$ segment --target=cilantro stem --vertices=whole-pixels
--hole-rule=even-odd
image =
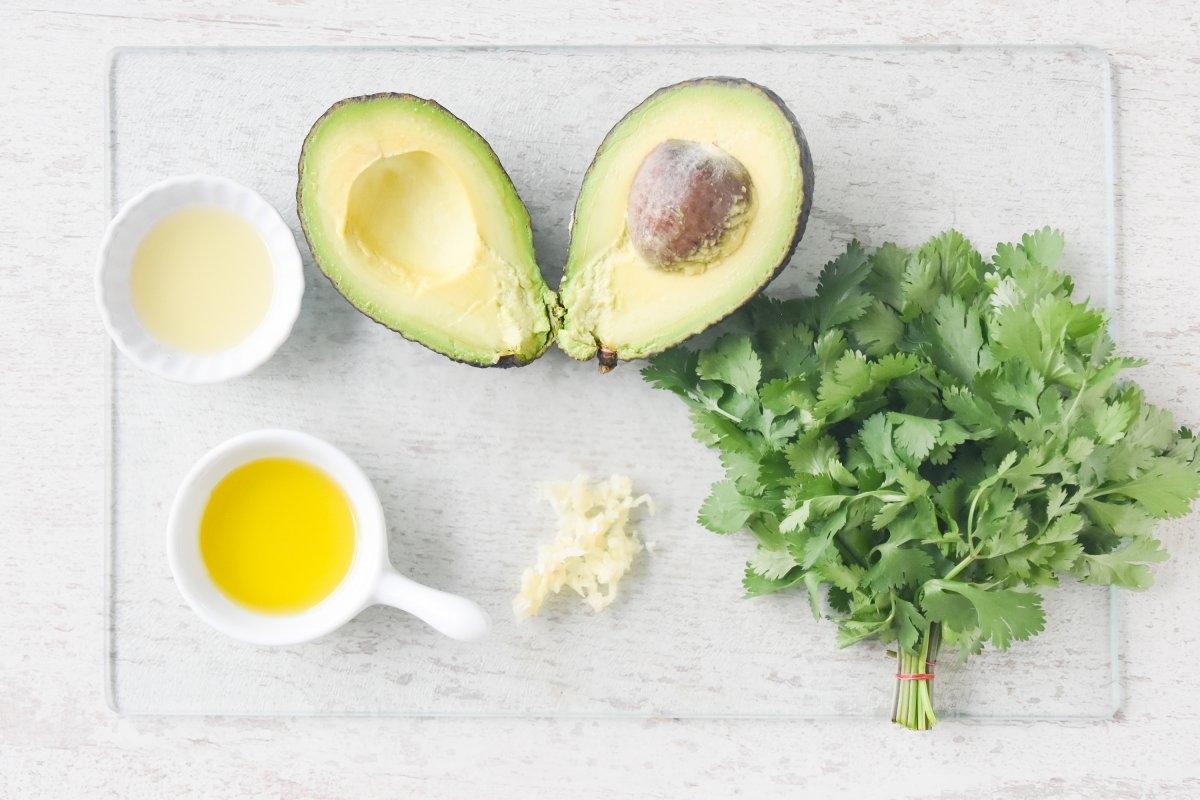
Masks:
[[[944,576],[943,580],[952,580],[978,558],[979,553],[974,542],[974,533],[975,517],[979,500],[990,486],[984,486],[976,490],[973,494],[967,515],[966,540],[969,550],[967,555]]]
[[[694,403],[705,409],[719,414],[736,423],[741,424],[743,419],[726,411],[718,406],[715,401],[711,401],[706,398],[698,396],[694,393],[689,392],[688,397]]]
[[[952,580],[958,576],[962,571],[977,559],[978,555],[973,548],[970,553],[950,570],[943,578],[943,580]]]
[[[1075,412],[1087,387],[1087,376],[1085,375],[1081,382],[1079,389],[1078,389],[1071,405],[1063,419],[1064,423],[1069,424],[1074,417]]]
[[[1085,494],[1085,497],[1089,497],[1093,499],[1107,496],[1111,494],[1124,492],[1123,491],[1134,482],[1126,481],[1121,483],[1112,485],[1101,491],[1096,491]]]
[[[975,517],[978,502],[987,487],[980,487],[973,493],[968,512],[966,533],[967,543],[972,552],[974,551],[973,541]]]
[[[865,569],[869,566],[866,556],[860,553],[845,539],[843,531],[839,530],[835,536],[835,540],[844,556],[848,556],[856,562],[861,567]]]
[[[909,729],[922,731],[930,729],[938,722],[933,710],[931,680],[925,679],[898,678],[893,698],[892,721]],[[932,622],[927,631],[921,635],[914,653],[899,647],[897,654],[897,675],[921,675],[930,673],[931,664],[935,662],[940,645],[940,625]]]
[[[714,405],[710,410],[715,412],[723,416],[736,423],[743,423],[741,418],[726,411]]]

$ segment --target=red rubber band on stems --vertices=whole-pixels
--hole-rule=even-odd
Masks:
[[[899,680],[931,680],[935,677],[934,673],[896,673],[895,677]]]

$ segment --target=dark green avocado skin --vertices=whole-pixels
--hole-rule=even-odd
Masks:
[[[800,152],[800,165],[804,183],[804,194],[797,224],[791,241],[779,264],[769,273],[757,292],[745,301],[748,302],[764,290],[789,264],[805,232],[811,211],[814,185],[814,169],[810,147],[798,120],[780,96],[769,88],[745,79],[727,76],[714,76],[683,81],[663,87],[657,90],[623,116],[606,134],[602,142],[607,142],[612,133],[621,127],[636,110],[660,95],[686,86],[699,85],[721,85],[757,91],[775,105],[784,116],[790,125]],[[609,372],[617,366],[620,360],[618,353],[606,347],[601,343],[598,348],[597,357],[601,374]],[[701,330],[693,331],[690,336],[696,335],[727,319],[743,307],[744,303]],[[583,185],[587,181],[604,146],[603,143],[583,176]]]
[[[344,106],[358,103],[384,99],[416,100],[437,108],[447,115],[456,119],[465,127],[474,131],[469,125],[434,100],[419,97],[408,93],[381,92],[346,98],[336,102],[320,115],[310,128],[302,146],[297,165],[296,208],[302,231],[311,253],[312,245],[307,221],[302,210],[303,174],[305,161],[309,144],[314,134],[329,115]],[[455,362],[479,368],[508,368],[524,366],[540,357],[552,344],[554,338],[551,334],[542,350],[531,359],[523,360],[515,355],[504,355],[492,364],[459,359],[434,349],[439,354]],[[425,343],[407,336],[366,312],[355,308],[371,320],[405,339],[432,350]],[[314,255],[313,260],[319,270],[336,290],[337,285],[333,278],[321,265]],[[511,180],[491,146],[487,143],[488,151],[502,173]],[[480,139],[487,142],[480,134]]]

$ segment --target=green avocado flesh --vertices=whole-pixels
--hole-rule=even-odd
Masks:
[[[319,118],[306,138],[299,163],[298,210],[302,226],[318,266],[346,298],[363,313],[405,336],[453,359],[482,366],[524,364],[542,354],[553,338],[558,306],[536,263],[529,215],[514,186],[485,139],[434,101],[403,94],[379,94],[340,101]]]
[[[576,205],[560,296],[565,315],[558,334],[559,346],[580,361],[598,356],[603,370],[619,361],[650,356],[710,327],[756,295],[788,262],[803,233],[811,205],[812,162],[800,125],[779,97],[761,86],[740,79],[713,78],[688,81],[659,90],[620,120],[603,141],[585,177]]]

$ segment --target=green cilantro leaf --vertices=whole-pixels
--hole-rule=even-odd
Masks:
[[[727,451],[722,452],[720,456],[722,464],[725,468],[728,479],[733,482],[740,492],[751,494],[758,489],[761,473],[760,459],[753,454],[740,451]]]
[[[965,384],[970,385],[979,371],[990,367],[993,359],[990,353],[983,350],[983,332],[979,312],[957,295],[943,295],[936,301],[930,320],[929,333],[935,345],[932,356],[933,363],[956,377]]]
[[[868,312],[863,314],[852,322],[849,327],[859,347],[869,355],[876,356],[892,354],[905,333],[905,326],[896,312],[879,300],[874,300]]]
[[[684,397],[696,387],[698,354],[684,348],[674,348],[654,356],[647,367],[642,370],[641,375],[655,387],[667,390]]]
[[[845,353],[836,363],[832,370],[824,373],[818,392],[819,401],[814,412],[818,417],[828,416],[833,412],[867,392],[873,385],[870,365],[863,354],[857,351],[851,351]]]
[[[698,358],[697,373],[703,379],[717,381],[727,384],[741,395],[752,396],[757,395],[757,389],[761,376],[761,360],[753,349],[749,337],[741,335],[733,335],[721,338],[714,348],[701,352]]]
[[[864,286],[878,301],[892,309],[899,310],[903,303],[903,276],[909,256],[909,252],[889,242],[883,244],[873,253],[868,256],[873,270],[864,282]]]
[[[893,596],[894,615],[893,620],[896,639],[904,649],[911,651],[916,650],[920,637],[928,629],[928,622],[914,604],[906,600]]]
[[[775,581],[783,577],[797,566],[795,560],[786,550],[769,550],[760,546],[755,554],[747,564],[748,568],[758,575]]]
[[[893,444],[893,426],[886,413],[878,413],[869,418],[863,423],[859,434],[862,445],[877,470],[884,473],[893,473],[902,467],[902,463],[895,451]]]
[[[782,325],[762,333],[760,338],[766,340],[762,350],[764,374],[775,375],[791,378],[802,377],[816,366],[817,357],[813,350],[814,336],[812,330],[803,323],[793,323]]]
[[[734,533],[744,528],[751,515],[763,509],[762,503],[739,492],[732,481],[721,481],[713,485],[710,495],[702,504],[699,514],[699,522],[713,532],[725,534]]]
[[[871,589],[881,593],[889,589],[918,585],[932,578],[934,573],[934,565],[932,557],[921,548],[899,546],[886,543],[879,547],[880,558],[867,572],[864,580]]]
[[[852,241],[843,254],[826,265],[819,278],[817,298],[814,305],[818,330],[825,330],[860,318],[873,301],[872,295],[859,287],[873,269],[861,245],[856,241]]]
[[[791,587],[803,581],[805,577],[805,572],[797,566],[784,574],[777,577],[767,577],[756,572],[753,567],[747,566],[743,579],[743,585],[747,597],[758,597],[774,593]]]
[[[1148,589],[1153,581],[1148,564],[1165,561],[1168,556],[1157,540],[1149,538],[1134,538],[1125,546],[1112,552],[1100,554],[1080,554],[1075,575],[1085,582],[1107,585],[1111,584],[1137,590]]]
[[[1182,516],[1190,510],[1192,501],[1200,490],[1200,475],[1193,464],[1180,462],[1167,458],[1160,458],[1136,478],[1115,485],[1093,496],[1108,495],[1120,495],[1135,501],[1151,516],[1161,518]]]
[[[1041,604],[1041,596],[1036,593],[1011,589],[986,588],[978,585],[944,580],[931,580],[925,584],[921,606],[932,619],[943,621],[950,627],[961,631],[977,626],[983,638],[1001,650],[1007,649],[1012,640],[1025,640],[1043,630],[1045,619]],[[962,605],[963,599],[968,603],[974,618],[973,622],[964,624],[969,614]]]
[[[982,259],[963,235],[957,231],[949,230],[935,237],[917,249],[917,257],[929,261],[937,270],[946,293],[963,297],[969,296],[978,289],[981,281]]]
[[[1022,237],[1022,249],[1031,261],[1047,268],[1053,268],[1058,265],[1065,247],[1065,241],[1061,232],[1046,227],[1032,233],[1026,234]]]
[[[919,463],[927,457],[938,441],[941,431],[941,421],[900,413],[893,412],[888,416],[893,425],[893,438],[897,449],[913,463]]]

